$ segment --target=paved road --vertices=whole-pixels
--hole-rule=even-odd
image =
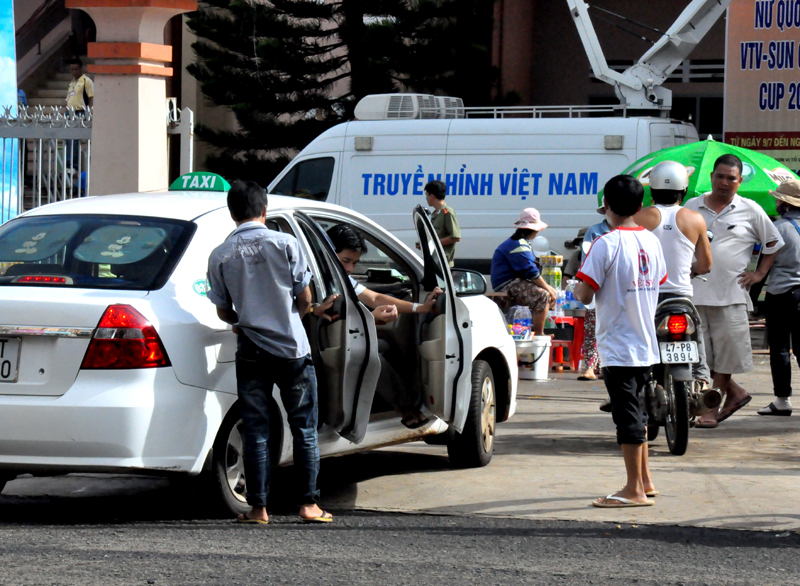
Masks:
[[[270,527],[242,527],[225,520],[208,519],[203,508],[161,479],[118,476],[73,475],[54,479],[22,478],[8,484],[0,499],[0,584],[250,584],[258,582],[325,584],[407,584],[413,581],[506,584],[705,584],[800,584],[797,550],[800,545],[800,499],[796,499],[800,440],[800,418],[760,418],[754,411],[769,402],[771,387],[765,358],[757,357],[757,371],[741,379],[755,396],[753,404],[715,430],[693,430],[688,454],[680,459],[668,454],[663,437],[651,444],[651,461],[660,495],[654,508],[603,511],[589,506],[590,500],[620,486],[624,472],[609,417],[596,410],[604,391],[602,385],[575,382],[570,375],[554,381],[522,384],[518,416],[500,427],[492,465],[479,470],[452,470],[442,447],[416,444],[323,461],[321,480],[326,505],[338,513],[333,527],[308,527],[297,524],[280,500],[273,509],[277,523]],[[392,515],[392,510],[429,514]]]
[[[23,517],[0,524],[0,583],[21,585],[72,585],[286,584],[321,585],[425,584],[644,585],[757,585],[800,584],[797,557],[800,537],[726,530],[541,521],[485,517],[461,517],[350,512],[339,516],[332,526],[305,526],[286,516],[277,516],[270,527],[241,526],[230,521],[172,520],[127,522],[115,521],[115,507],[126,507],[126,503],[100,498],[101,510],[84,500],[63,508],[22,504]],[[154,500],[167,496],[154,490],[149,496]],[[67,499],[57,499],[53,504],[67,505]],[[148,499],[140,496],[138,504],[146,504]]]
[[[696,526],[782,531],[800,529],[800,499],[795,499],[800,473],[800,417],[761,417],[755,411],[771,402],[772,388],[767,356],[755,356],[756,372],[737,378],[754,397],[753,402],[714,430],[691,430],[687,455],[678,458],[669,454],[663,434],[650,445],[650,460],[656,486],[662,492],[653,508],[603,510],[589,506],[592,499],[614,492],[624,484],[624,469],[611,418],[596,409],[606,394],[602,383],[576,381],[574,375],[563,375],[560,380],[521,384],[518,414],[508,422],[499,425],[494,458],[489,466],[480,470],[455,470],[447,468],[445,451],[441,447],[416,444],[357,455],[336,464],[338,470],[347,463],[347,473],[325,476],[330,485],[326,496],[339,507],[458,514],[510,515],[533,519],[678,524]],[[800,380],[800,372],[794,364],[794,381]]]

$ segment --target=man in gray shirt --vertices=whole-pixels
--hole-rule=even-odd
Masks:
[[[239,338],[236,359],[237,388],[243,424],[243,459],[246,481],[246,499],[252,510],[237,517],[238,522],[266,524],[270,466],[268,444],[270,421],[270,402],[274,385],[278,386],[294,440],[294,462],[304,475],[304,492],[300,500],[300,517],[308,522],[331,522],[333,517],[318,507],[319,493],[316,486],[319,469],[317,390],[315,371],[310,355],[310,347],[301,319],[311,308],[310,282],[312,277],[297,241],[293,236],[267,229],[265,225],[267,196],[263,188],[253,182],[236,181],[227,195],[228,208],[237,227],[227,239],[211,253],[208,267],[209,299],[216,305],[219,318],[232,325]]]
[[[733,379],[733,375],[751,372],[753,368],[748,316],[751,301],[747,291],[754,284],[764,280],[770,263],[768,257],[776,253],[785,243],[762,208],[754,202],[738,195],[737,191],[742,182],[743,163],[737,156],[728,154],[720,156],[715,162],[711,174],[712,191],[686,202],[684,207],[700,213],[713,237],[711,244],[713,267],[706,280],[692,282],[694,303],[701,319],[700,334],[703,338],[707,361],[713,380],[712,386],[725,393],[725,402],[719,410],[713,410],[698,418],[695,428],[715,428],[751,401],[752,396]],[[762,253],[767,256],[755,272],[746,271],[755,243],[763,243]]]
[[[782,218],[774,224],[786,244],[775,254],[765,258],[762,264],[769,261],[772,266],[765,301],[765,308],[770,356],[770,362],[775,398],[767,407],[758,410],[759,415],[776,416],[788,416],[792,414],[791,364],[790,347],[800,365],[800,180],[791,180],[781,184],[775,191],[770,192],[777,200],[776,207]]]

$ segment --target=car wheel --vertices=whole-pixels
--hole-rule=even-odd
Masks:
[[[455,433],[453,438],[448,444],[448,454],[452,464],[459,467],[481,467],[486,465],[491,461],[493,448],[496,424],[496,401],[494,380],[491,366],[485,361],[477,360],[473,362],[472,373],[472,389],[467,419],[462,433]]]
[[[214,444],[210,475],[211,490],[214,494],[220,512],[228,512],[236,515],[249,511],[250,507],[246,502],[245,493],[245,477],[243,461],[243,449],[241,427],[242,423],[238,406],[234,406],[227,415],[221,426]]]
[[[220,427],[213,447],[211,467],[206,480],[211,492],[212,499],[216,504],[216,512],[222,515],[237,515],[251,510],[245,498],[245,474],[243,460],[242,422],[238,403],[231,408]],[[270,409],[271,435],[268,442],[271,462],[274,468],[279,461],[282,449],[283,433],[283,416],[275,401],[271,401]]]

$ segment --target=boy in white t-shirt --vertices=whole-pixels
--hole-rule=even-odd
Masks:
[[[627,482],[621,491],[593,501],[597,507],[615,508],[651,505],[655,502],[646,498],[657,494],[649,472],[646,429],[647,419],[644,403],[644,389],[650,377],[650,366],[660,360],[654,323],[659,287],[667,278],[666,264],[659,241],[652,233],[637,225],[631,217],[642,208],[643,188],[639,181],[629,176],[619,175],[609,180],[604,187],[604,201],[606,216],[612,230],[594,241],[576,277],[581,281],[576,287],[574,296],[587,305],[596,296],[597,344],[603,369],[604,381],[611,399],[613,419],[617,428],[617,441],[621,446],[627,473]]]

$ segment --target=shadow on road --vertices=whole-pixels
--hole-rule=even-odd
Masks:
[[[213,511],[213,497],[184,482],[171,482],[167,479],[136,476],[77,474],[51,478],[23,477],[9,483],[0,499],[0,523],[67,525],[199,520],[226,517]],[[319,482],[324,502],[328,494],[339,509],[355,505],[358,483],[377,477],[407,474],[414,472],[435,472],[450,469],[447,457],[420,453],[377,451],[322,460]],[[269,509],[276,514],[296,514],[293,489],[297,484],[294,468],[288,467],[274,470]]]

